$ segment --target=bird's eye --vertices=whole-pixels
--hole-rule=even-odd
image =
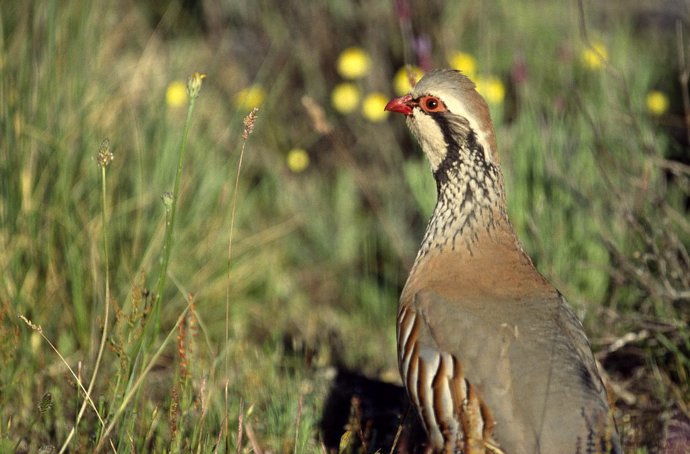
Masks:
[[[446,111],[445,105],[438,98],[431,96],[425,96],[421,98],[419,104],[424,111],[429,112],[441,112]]]

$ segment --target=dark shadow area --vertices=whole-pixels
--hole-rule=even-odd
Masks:
[[[366,377],[355,372],[339,369],[325,402],[322,415],[321,430],[323,441],[328,453],[375,453],[378,449],[382,453],[423,453],[426,439],[424,431],[418,420],[415,412],[409,405],[408,397],[402,387]]]

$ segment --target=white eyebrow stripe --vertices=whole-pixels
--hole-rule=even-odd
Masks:
[[[488,140],[489,134],[483,126],[484,122],[479,121],[479,118],[477,117],[467,109],[463,103],[457,101],[455,97],[446,95],[447,101],[443,100],[450,113],[464,117],[469,123],[470,127],[476,134],[478,143],[482,146],[485,155],[484,157],[486,161],[493,162],[492,160],[491,147]],[[445,98],[439,96],[440,100]]]

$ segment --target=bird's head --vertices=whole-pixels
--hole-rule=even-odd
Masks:
[[[393,99],[386,105],[385,110],[400,113],[406,116],[408,126],[418,140],[431,165],[434,174],[453,164],[454,160],[460,158],[459,154],[472,151],[474,159],[483,159],[487,163],[498,165],[498,157],[493,128],[487,105],[483,98],[478,94],[472,81],[458,71],[446,69],[430,71],[417,83],[410,94]]]

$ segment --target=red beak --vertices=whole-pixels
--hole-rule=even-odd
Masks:
[[[401,97],[394,98],[388,102],[384,109],[387,111],[400,113],[408,116],[412,114],[413,108],[415,105],[411,94],[410,96],[409,94]]]

